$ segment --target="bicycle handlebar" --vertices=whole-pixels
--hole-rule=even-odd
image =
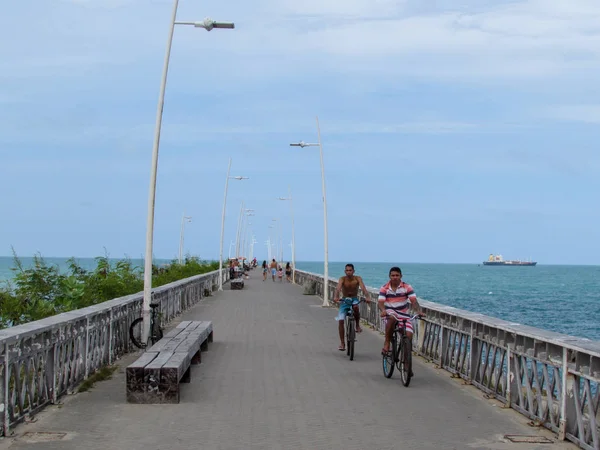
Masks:
[[[353,304],[349,301],[354,301],[352,297],[342,297],[344,298],[340,298],[339,302],[343,302],[342,301],[348,304]],[[357,304],[359,304],[366,301],[365,299],[360,299]]]
[[[413,316],[400,319],[395,318],[395,319],[397,322],[406,321],[412,321],[417,318],[420,318],[425,316],[424,314],[416,313],[418,314],[414,314]],[[389,316],[387,315],[381,319],[386,320],[387,320]]]

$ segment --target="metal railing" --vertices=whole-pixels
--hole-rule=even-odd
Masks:
[[[600,450],[600,342],[566,335],[506,321],[419,299],[419,303],[426,313],[426,318],[415,324],[414,350],[418,354],[464,380],[539,424],[555,432],[559,439],[572,441],[583,449]],[[323,297],[324,281],[322,275],[296,270],[295,277],[297,284],[315,283],[316,295]],[[378,331],[384,332],[377,307],[361,303],[361,317]],[[330,278],[327,286],[329,298],[333,298],[337,281]],[[369,288],[370,292],[364,294],[376,301],[377,292]]]
[[[126,353],[137,348],[133,347],[129,337],[129,325],[142,314],[143,292],[135,294],[6,329],[0,331],[0,403],[1,432],[3,436],[9,435],[12,426],[52,403],[57,403],[61,396],[74,390],[80,382],[102,367],[113,363]],[[160,302],[161,325],[165,325],[215,290],[219,284],[219,270],[199,275],[153,289],[153,302]],[[229,270],[223,269],[222,276],[226,282],[229,278]]]

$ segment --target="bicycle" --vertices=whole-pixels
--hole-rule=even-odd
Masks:
[[[159,312],[157,310],[161,303],[151,303],[150,306],[151,310],[150,321],[150,333],[149,340],[152,346],[163,337],[163,331],[160,326]],[[143,316],[133,321],[129,329],[130,340],[135,346],[141,349],[145,349],[148,344],[144,344],[142,340],[143,324]]]
[[[355,328],[356,322],[354,314],[353,301],[352,297],[346,297],[341,299],[345,304],[350,305],[350,307],[346,314],[345,319],[346,341],[346,348],[350,361],[352,361],[354,357],[354,345],[356,338],[356,332]],[[357,305],[365,301],[364,300],[360,300]]]
[[[387,353],[382,355],[382,363],[384,376],[391,379],[395,366],[400,371],[402,382],[405,387],[408,387],[411,379],[413,375],[412,370],[412,342],[406,334],[406,322],[422,316],[421,314],[416,314],[410,318],[396,319],[396,324],[392,334],[390,344],[391,348]],[[387,326],[387,320],[385,320],[385,326]]]

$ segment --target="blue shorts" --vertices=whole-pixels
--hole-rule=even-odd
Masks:
[[[348,311],[350,311],[351,305],[357,305],[361,302],[359,300],[357,297],[349,298],[351,297],[348,297],[340,299],[340,303],[338,315],[336,317],[337,322],[338,321],[344,321]],[[352,300],[351,304],[350,303],[350,299]]]
[[[272,276],[275,276],[276,274],[276,269],[274,268],[272,268],[271,271]]]

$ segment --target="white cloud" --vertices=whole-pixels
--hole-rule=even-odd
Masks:
[[[278,3],[279,7],[291,15],[332,17],[330,16],[351,18],[351,17],[364,19],[374,17],[385,17],[402,11],[406,2],[401,0],[346,0],[342,1],[338,0],[306,0],[302,1],[290,0],[285,0]]]
[[[593,124],[600,124],[600,104],[581,104],[579,105],[564,105],[552,107],[545,111],[542,111],[542,115],[552,119],[562,120],[576,122],[581,122]]]

